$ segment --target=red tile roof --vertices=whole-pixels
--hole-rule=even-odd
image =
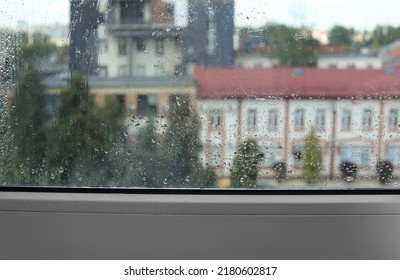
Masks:
[[[363,70],[351,69],[322,69],[310,68],[298,69],[284,68],[266,69],[214,68],[195,68],[194,73],[195,80],[198,88],[198,94],[200,98],[211,98],[215,97],[234,98],[257,97],[308,98],[336,98],[359,97],[387,97],[391,96],[400,97],[400,69],[396,69],[395,73],[389,74],[383,70],[379,70],[367,69]]]

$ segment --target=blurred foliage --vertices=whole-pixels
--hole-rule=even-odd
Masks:
[[[203,170],[199,158],[199,154],[201,149],[201,145],[199,136],[200,130],[200,122],[196,112],[190,103],[190,99],[188,95],[176,95],[171,97],[170,104],[170,112],[168,116],[168,125],[162,147],[162,153],[166,161],[166,167],[168,171],[168,175],[166,178],[168,186],[180,186],[199,185],[200,183]]]
[[[279,24],[272,24],[266,26],[263,30],[263,35],[271,49],[271,55],[279,60],[279,66],[284,67],[316,67],[318,60],[318,52],[319,42],[312,37],[312,31],[307,28],[297,28]]]
[[[202,186],[209,187],[215,187],[217,183],[218,177],[218,176],[214,167],[210,166],[207,166],[204,171],[202,177]]]
[[[199,138],[200,124],[196,113],[194,109],[191,105],[189,96],[185,95],[176,95],[172,97],[170,105],[170,112],[168,116],[168,124],[164,135],[157,135],[154,119],[151,116],[147,125],[139,131],[136,142],[132,149],[131,164],[129,168],[128,176],[130,179],[130,183],[136,186],[157,187],[181,187],[208,186],[211,184],[209,174],[210,171],[202,167],[199,159],[199,155],[201,147]]]
[[[310,133],[307,137],[305,141],[304,152],[304,161],[303,174],[305,182],[310,183],[308,184],[314,183],[319,181],[322,169],[322,153],[319,140],[313,128]]]
[[[354,42],[353,38],[355,34],[355,30],[352,28],[347,28],[343,26],[339,25],[335,25],[334,27],[329,30],[328,36],[329,44],[332,46],[343,46],[352,47]]]
[[[316,67],[318,60],[318,53],[319,41],[313,38],[311,29],[304,27],[300,28],[292,27],[282,24],[269,24],[259,28],[249,28],[251,27],[241,28],[239,31],[261,39],[271,54],[272,58],[277,58],[281,67]]]
[[[74,184],[83,185],[104,185],[119,181],[123,173],[123,158],[125,154],[124,145],[124,136],[125,128],[123,124],[123,110],[117,100],[108,99],[104,108],[96,107],[92,97],[89,93],[89,88],[86,79],[78,73],[69,78],[69,86],[61,92],[59,105],[49,133],[49,141],[47,147],[48,168],[50,183],[66,185]]]
[[[153,117],[149,117],[148,122],[144,127],[140,129],[136,136],[135,144],[127,150],[129,162],[127,169],[126,177],[123,184],[138,187],[155,187],[163,185],[163,178],[166,174],[165,168],[162,159],[160,143],[156,131],[156,125]]]
[[[30,63],[18,84],[16,92],[13,96],[10,114],[11,125],[11,129],[13,136],[13,162],[16,170],[13,182],[24,185],[31,184],[35,185],[44,183],[42,179],[45,168],[45,157],[46,143],[47,139],[46,134],[44,108],[44,88],[41,84],[41,76]]]
[[[56,44],[51,43],[48,36],[38,32],[34,32],[36,33],[32,34],[31,43],[24,37],[28,37],[23,35],[22,41],[21,52],[21,58],[25,63],[30,60],[38,60],[50,56],[57,48]]]
[[[231,183],[232,187],[256,187],[259,168],[260,154],[260,150],[257,144],[256,140],[251,139],[242,143],[239,147],[235,157],[233,161],[233,166],[231,176]]]

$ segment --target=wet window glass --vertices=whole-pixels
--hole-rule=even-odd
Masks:
[[[266,0],[23,0],[2,2],[0,25],[0,184],[8,186],[96,187],[133,188],[201,188],[290,189],[294,187],[315,188],[398,188],[400,173],[400,34],[399,1],[352,0],[348,1]]]

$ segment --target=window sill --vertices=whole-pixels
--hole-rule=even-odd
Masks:
[[[281,194],[269,195],[242,195],[238,193],[214,195],[166,194],[70,193],[22,192],[2,192],[0,200],[0,223],[2,227],[0,234],[0,259],[396,259],[400,258],[400,244],[397,239],[400,234],[400,195],[386,194],[377,195],[348,193],[347,195],[327,194],[310,195]]]

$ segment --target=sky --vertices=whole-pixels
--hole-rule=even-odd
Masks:
[[[239,26],[259,26],[269,22],[281,23],[298,26],[305,25],[316,30],[329,30],[334,24],[340,24],[349,27],[353,27],[357,30],[371,30],[377,25],[389,25],[400,26],[400,0],[383,0],[379,1],[375,0],[235,0],[235,24]],[[25,21],[30,25],[47,24],[56,22],[66,24],[68,23],[69,15],[69,0],[0,0],[0,26],[8,26],[12,27],[16,26],[18,21]],[[178,10],[177,16],[181,25],[185,24],[187,16],[186,9],[186,0],[166,0],[175,2]]]

